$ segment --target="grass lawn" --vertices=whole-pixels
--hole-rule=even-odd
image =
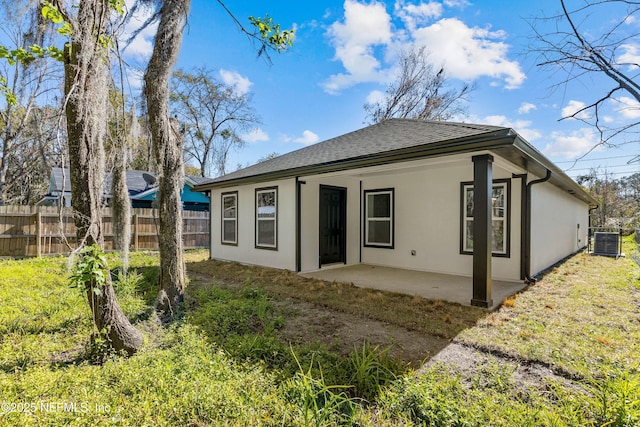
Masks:
[[[548,273],[542,280],[492,313],[475,308],[303,278],[292,273],[204,260],[206,252],[187,253],[190,278],[183,318],[170,325],[159,325],[152,315],[158,262],[156,253],[132,254],[130,276],[115,283],[122,308],[145,336],[145,347],[130,359],[114,355],[101,365],[91,364],[86,344],[92,331],[88,304],[78,290],[68,285],[67,259],[59,258],[0,261],[0,425],[53,426],[86,426],[353,425],[578,426],[640,426],[640,268],[629,257],[616,259],[578,254]],[[406,338],[388,342],[393,347],[424,338],[426,343],[452,343],[422,367],[377,343],[346,339],[344,332],[357,323]],[[625,252],[638,251],[630,239],[625,242]]]

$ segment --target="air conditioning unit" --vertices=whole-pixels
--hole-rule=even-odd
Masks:
[[[593,253],[597,255],[613,256],[616,257],[620,256],[620,246],[621,240],[620,233],[614,232],[594,232],[594,248]]]

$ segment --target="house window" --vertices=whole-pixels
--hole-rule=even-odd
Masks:
[[[394,189],[382,189],[380,190],[369,190],[364,192],[365,204],[365,217],[364,246],[391,248],[394,246]]]
[[[510,246],[509,243],[509,224],[510,206],[509,202],[510,186],[510,180],[497,180],[493,182],[491,202],[492,206],[492,228],[491,232],[492,236],[492,254],[496,256],[509,257]],[[462,186],[461,253],[469,254],[473,254],[473,230],[474,208],[474,192],[472,183],[463,183]]]
[[[221,206],[222,210],[221,221],[222,221],[221,240],[223,244],[237,245],[237,239],[238,223],[237,219],[238,211],[238,195],[237,191],[232,193],[223,193]]]
[[[256,189],[256,248],[277,249],[277,188]]]

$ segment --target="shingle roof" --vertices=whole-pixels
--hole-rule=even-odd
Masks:
[[[508,131],[509,129],[496,126],[436,121],[427,121],[407,119],[391,119],[378,124],[366,127],[277,157],[204,182],[204,184],[211,183],[217,183],[266,174],[278,171],[294,170],[314,165],[328,164],[353,159],[363,158],[383,153],[440,142],[483,135],[499,131]]]
[[[488,125],[406,119],[392,119],[300,149],[217,178],[211,179],[197,185],[194,191],[206,191],[218,187],[226,187],[251,182],[260,182],[283,178],[336,171],[449,154],[477,152],[486,150],[499,155],[536,176],[542,177],[551,172],[550,182],[591,205],[597,205],[593,197],[542,154],[510,128]]]

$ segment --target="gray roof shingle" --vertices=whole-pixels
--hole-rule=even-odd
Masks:
[[[137,170],[128,170],[125,174],[130,197],[148,190],[155,187],[145,181],[144,176],[146,174],[154,178],[156,174],[152,172]],[[57,191],[62,191],[63,185],[63,173],[65,178],[64,187],[65,192],[70,192],[71,190],[69,169],[65,168],[53,167],[51,173],[53,180],[53,186],[49,190],[50,192]],[[112,173],[105,173],[104,195],[111,195]],[[197,185],[210,180],[206,177],[189,176],[187,177]]]
[[[328,164],[351,159],[357,159],[398,150],[462,138],[478,136],[508,129],[503,127],[486,125],[435,121],[427,121],[408,119],[392,119],[373,125],[312,145],[204,182],[204,184],[211,183],[217,183],[267,174],[278,171],[291,170],[316,165]]]

